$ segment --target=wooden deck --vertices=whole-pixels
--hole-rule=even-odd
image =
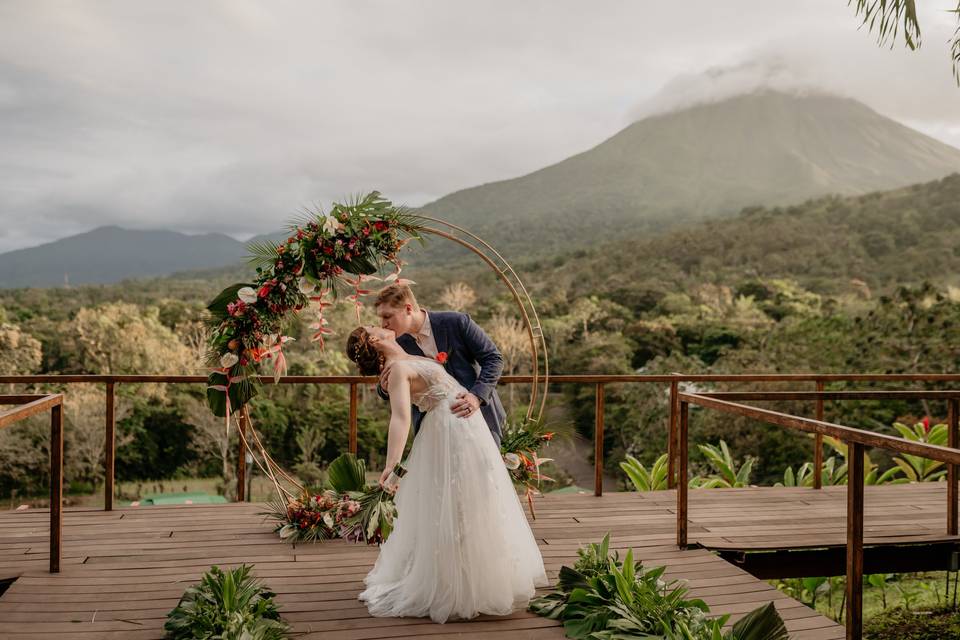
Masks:
[[[11,640],[45,638],[161,638],[164,618],[185,588],[213,564],[224,566],[255,563],[255,573],[277,592],[283,615],[304,638],[357,640],[385,638],[477,638],[519,639],[564,638],[556,623],[525,612],[440,625],[421,619],[372,619],[355,597],[379,550],[338,541],[295,548],[280,542],[257,512],[258,505],[225,505],[129,508],[109,512],[75,509],[65,512],[63,573],[47,574],[47,511],[39,510],[0,513],[0,579],[20,576],[0,599],[0,637]],[[687,580],[694,596],[704,598],[716,613],[740,615],[773,599],[796,640],[827,640],[844,638],[843,628],[704,549],[678,550],[675,545],[675,493],[609,493],[600,498],[589,495],[556,495],[537,500],[538,519],[532,524],[552,578],[563,564],[573,562],[579,544],[598,540],[609,530],[616,548],[632,547],[647,566],[667,565],[669,577]],[[844,544],[845,487],[833,487],[822,490],[779,488],[691,491],[690,540],[709,547],[728,549],[780,549]],[[954,540],[945,535],[945,486],[941,483],[867,488],[867,544]]]

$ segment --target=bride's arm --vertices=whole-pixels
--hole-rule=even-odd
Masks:
[[[401,461],[409,433],[411,418],[410,370],[401,364],[392,368],[389,381],[390,393],[391,414],[388,433],[388,447],[385,473],[389,474],[393,467]]]

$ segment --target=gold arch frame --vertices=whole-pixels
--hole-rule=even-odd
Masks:
[[[468,230],[438,218],[418,214],[414,217],[437,226],[421,226],[420,233],[444,238],[462,246],[476,255],[495,272],[497,276],[508,288],[519,310],[530,343],[532,379],[531,394],[526,416],[527,421],[541,421],[545,410],[549,379],[549,363],[545,339],[541,323],[533,302],[524,284],[508,261],[486,241]],[[306,489],[279,465],[266,450],[250,418],[246,404],[238,413],[238,434],[245,452],[249,452],[255,464],[273,483],[278,495],[288,503],[298,498],[282,484],[286,481],[302,493]],[[246,437],[248,429],[253,442]]]
[[[530,342],[532,375],[531,396],[526,416],[527,420],[538,421],[542,419],[545,408],[549,381],[549,362],[545,339],[541,323],[533,302],[523,282],[508,261],[486,241],[473,233],[461,227],[434,217],[418,215],[420,219],[446,227],[447,230],[426,226],[421,229],[422,233],[435,235],[452,241],[468,249],[483,260],[509,289],[519,309]]]

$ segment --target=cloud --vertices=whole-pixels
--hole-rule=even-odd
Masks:
[[[374,187],[411,206],[424,203],[453,190],[526,173],[593,146],[639,116],[765,85],[818,88],[853,96],[932,135],[960,145],[960,91],[953,85],[945,43],[953,28],[938,7],[923,6],[925,45],[919,53],[878,48],[843,2],[824,0],[787,4],[764,1],[661,3],[609,0],[599,5],[567,0],[469,2],[445,0],[339,2],[249,1],[132,3],[121,0],[96,0],[78,5],[11,1],[0,4],[0,239],[0,251],[26,246],[106,224],[198,232],[217,230],[241,237],[276,229],[300,208]]]

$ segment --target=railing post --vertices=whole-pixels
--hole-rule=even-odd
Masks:
[[[668,438],[668,475],[667,477],[668,489],[673,489],[676,485],[677,433],[679,381],[673,380],[670,385],[669,431]]]
[[[679,466],[676,489],[677,499],[677,545],[684,550],[687,546],[688,532],[688,482],[687,478],[688,468],[688,426],[689,406],[688,402],[679,402],[679,421],[678,446]]]
[[[62,403],[52,407],[51,412],[50,467],[50,535],[49,568],[50,573],[59,573],[62,553],[62,533],[63,515],[62,511],[63,491],[63,410]]]
[[[595,496],[602,496],[603,491],[604,437],[605,390],[604,383],[597,383],[596,388],[595,411],[595,431],[594,435],[595,451],[594,461],[595,473]]]
[[[814,470],[813,489],[822,489],[823,450],[823,435],[820,433],[815,433]],[[816,398],[816,419],[821,422],[824,417],[824,402],[822,397]],[[821,394],[824,390],[824,384],[822,380],[816,380],[816,391]]]
[[[350,453],[356,455],[358,447],[358,383],[350,382],[349,417],[349,442],[348,444]]]
[[[947,534],[953,536],[958,535],[958,466],[953,464],[947,464]],[[951,398],[948,402],[948,446],[955,449],[960,448],[960,408],[960,400]]]
[[[864,527],[864,445],[852,442],[847,445],[849,449],[848,464],[847,509],[846,590],[846,640],[862,640],[863,543]]]
[[[104,491],[104,511],[112,511],[113,505],[115,474],[115,448],[116,444],[115,433],[115,382],[106,382],[105,432],[104,470],[105,474]]]
[[[246,501],[246,452],[245,440],[247,433],[247,407],[245,406],[239,411],[237,424],[238,432],[238,443],[236,467],[237,484],[236,499],[237,503]]]

